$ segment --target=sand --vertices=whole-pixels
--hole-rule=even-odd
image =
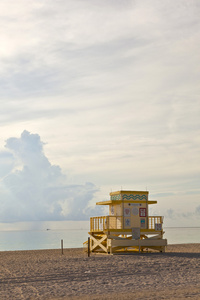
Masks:
[[[0,299],[52,299],[56,300],[65,299],[160,299],[200,299],[200,244],[186,244],[182,245],[168,245],[166,253],[155,253],[127,255],[92,255],[88,258],[86,253],[81,249],[64,249],[64,254],[62,255],[60,250],[15,251],[0,252]]]

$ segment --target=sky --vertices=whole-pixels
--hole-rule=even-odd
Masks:
[[[88,220],[90,216],[109,214],[103,208],[94,206],[97,201],[108,200],[110,191],[125,190],[149,190],[149,200],[157,200],[158,204],[150,206],[150,215],[164,215],[165,226],[200,226],[200,55],[200,4],[198,0],[150,0],[101,0],[42,0],[2,0],[0,4],[0,124],[1,128],[0,147],[0,200],[1,206],[0,223],[31,221]]]

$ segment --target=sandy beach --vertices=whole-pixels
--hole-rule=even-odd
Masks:
[[[81,249],[64,249],[63,256],[60,250],[14,251],[0,252],[0,299],[52,299],[56,300],[63,299],[144,299],[200,299],[200,244],[182,244],[180,245],[168,245],[166,253],[155,253],[127,255],[107,255],[93,254],[88,258],[86,253]]]

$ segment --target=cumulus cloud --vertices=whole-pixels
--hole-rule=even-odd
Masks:
[[[1,170],[0,193],[0,199],[1,207],[0,218],[1,222],[21,221],[70,220],[81,220],[88,219],[93,210],[89,205],[97,191],[97,187],[92,183],[86,183],[83,185],[73,185],[67,184],[67,179],[60,167],[50,163],[43,150],[44,144],[41,140],[39,134],[32,134],[25,130],[19,138],[12,137],[7,140],[5,146],[7,150],[0,153]]]
[[[171,220],[178,220],[176,221],[183,219],[187,220],[188,219],[192,219],[199,216],[200,214],[200,206],[198,206],[193,210],[185,212],[178,212],[175,210],[171,208],[167,209],[165,213],[165,215],[166,219]]]
[[[147,186],[155,198],[160,197],[160,212],[165,211],[171,207],[177,212],[180,208],[187,213],[189,200],[191,211],[195,211],[198,201],[199,180],[200,114],[200,73],[199,60],[200,38],[200,1],[179,0],[175,1],[145,0],[124,1],[70,0],[49,1],[3,0],[0,3],[0,33],[1,45],[0,49],[1,65],[0,71],[1,133],[1,144],[8,136],[15,136],[26,128],[33,132],[39,132],[50,144],[44,147],[50,157],[55,158],[65,174],[69,169],[77,182],[95,181],[105,191],[104,198],[110,188],[123,186],[129,189],[142,189]],[[47,194],[52,193],[57,200],[50,205],[50,200],[38,200],[38,204],[47,202],[48,217],[69,218],[71,205],[79,200],[73,193],[84,195],[84,191],[92,187],[72,186],[67,185],[62,171],[57,168],[38,156],[38,164],[42,172],[51,177],[48,172],[54,172],[52,183],[43,177],[43,191]],[[26,154],[20,159],[16,149],[16,139],[7,141],[7,151],[1,152],[1,193],[3,201],[11,202],[10,207],[19,200],[16,193],[10,194],[13,187],[10,181],[26,179],[25,173],[36,168],[36,164],[25,162]],[[86,213],[86,206],[81,200],[81,210]],[[179,191],[189,193],[182,196]],[[42,189],[38,182],[37,191]],[[196,225],[199,219],[194,216]],[[29,157],[34,155],[29,150]],[[41,168],[42,162],[46,168]],[[55,186],[60,188],[55,192]]]
[[[165,217],[170,219],[174,219],[178,216],[176,216],[176,212],[171,208],[167,210],[165,214]]]
[[[195,214],[198,216],[200,216],[200,205],[198,206],[197,206],[195,210]]]

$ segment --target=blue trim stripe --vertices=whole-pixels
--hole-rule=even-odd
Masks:
[[[146,201],[147,200],[147,196],[145,195],[123,195],[123,200],[132,200],[130,199],[135,200],[145,200]]]
[[[112,195],[111,198],[111,200],[121,200],[121,195]]]

